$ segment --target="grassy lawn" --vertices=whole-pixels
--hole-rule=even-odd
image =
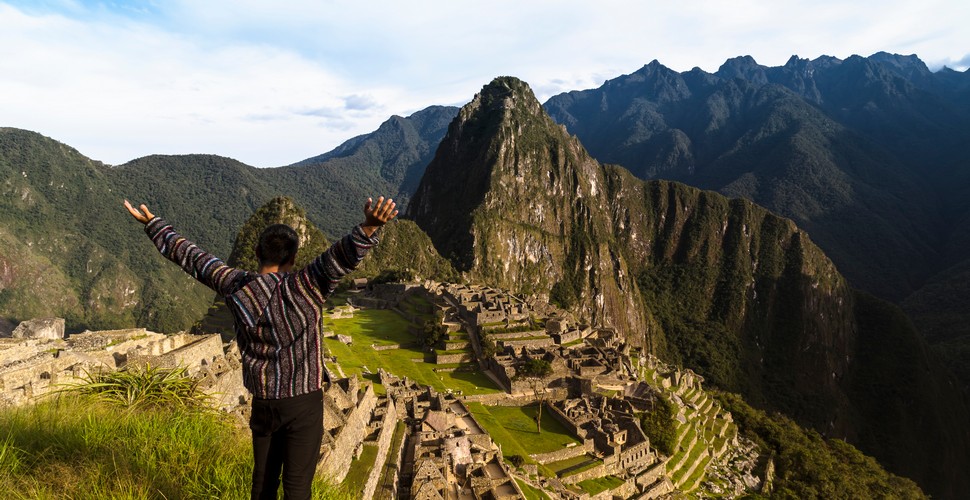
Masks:
[[[353,318],[339,319],[326,319],[327,325],[337,333],[348,335],[353,338],[353,345],[348,346],[334,339],[324,339],[326,347],[337,360],[346,375],[362,374],[364,365],[375,375],[365,377],[377,383],[377,369],[382,368],[399,377],[406,376],[419,383],[431,386],[442,392],[449,388],[462,391],[466,394],[484,394],[502,392],[491,380],[481,372],[434,372],[439,366],[432,363],[417,362],[413,359],[424,359],[426,353],[415,347],[376,351],[370,345],[381,345],[410,344],[417,340],[408,331],[408,322],[395,312],[387,310],[365,309],[356,311]],[[377,392],[382,392],[384,388],[376,387]]]
[[[540,453],[547,453],[561,449],[572,443],[579,444],[581,443],[561,424],[551,416],[548,410],[542,412],[542,433],[537,433],[535,419],[537,405],[533,404],[525,407],[509,407],[476,405],[472,410],[475,415],[497,443],[510,447],[515,446],[522,451],[510,454],[521,454],[525,456]],[[499,432],[503,437],[495,436]]]
[[[613,489],[623,484],[623,480],[614,476],[607,476],[605,477],[585,480],[578,483],[579,486],[587,493],[592,496],[604,491]]]
[[[454,350],[435,350],[436,355],[445,355],[462,354],[466,354],[471,352],[467,349],[458,349]]]
[[[547,464],[549,468],[558,474],[565,470],[597,460],[589,455],[584,454],[579,456],[555,462],[551,462]]]
[[[524,458],[527,463],[536,463],[529,455],[536,453],[542,453],[564,448],[569,443],[579,443],[560,424],[543,412],[543,430],[541,435],[536,433],[534,419],[535,406],[529,408],[486,406],[476,402],[468,402],[468,407],[478,421],[502,449],[506,459],[514,454]],[[549,477],[555,477],[555,472],[543,465],[538,465],[539,474]]]
[[[537,489],[526,483],[516,478],[516,481],[522,491],[524,495],[527,500],[550,500],[547,494],[541,490]]]

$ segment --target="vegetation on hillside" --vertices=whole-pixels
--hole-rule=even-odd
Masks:
[[[437,251],[429,238],[413,221],[401,219],[392,221],[385,226],[378,235],[381,241],[354,272],[356,276],[376,276],[389,273],[405,274],[412,279],[435,279],[441,281],[460,282],[461,278],[450,262],[442,257]]]
[[[456,108],[434,106],[406,118],[393,117],[377,132],[353,139],[330,154],[288,167],[257,169],[228,158],[210,155],[148,156],[114,168],[88,159],[70,147],[29,131],[0,127],[0,270],[0,307],[0,316],[13,323],[40,316],[65,316],[70,331],[138,326],[168,332],[183,330],[202,317],[213,294],[154,253],[152,245],[120,205],[123,199],[147,204],[153,212],[173,224],[181,234],[223,259],[228,259],[238,229],[256,209],[277,196],[286,195],[307,209],[308,216],[330,239],[342,236],[360,221],[363,202],[369,196],[390,195],[404,202],[420,177]]]
[[[264,204],[252,214],[236,235],[231,254],[227,261],[228,265],[250,271],[257,271],[259,266],[255,251],[260,236],[265,228],[275,224],[286,224],[295,230],[299,239],[299,248],[295,264],[296,269],[304,268],[329,247],[329,243],[323,233],[308,220],[304,208],[297,206],[289,197],[277,197]]]
[[[658,395],[654,400],[653,409],[641,415],[641,425],[649,440],[652,447],[669,456],[674,455],[677,435],[676,407],[662,395]]]
[[[912,480],[888,473],[876,460],[861,453],[858,449],[839,439],[824,439],[815,431],[802,428],[789,418],[777,413],[769,414],[751,407],[739,395],[728,393],[717,393],[718,398],[733,417],[745,435],[756,442],[775,467],[770,497],[789,499],[870,498],[918,499],[927,497]]]

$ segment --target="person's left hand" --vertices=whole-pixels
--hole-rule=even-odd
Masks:
[[[370,197],[364,205],[365,222],[360,226],[368,237],[372,235],[376,230],[394,218],[399,213],[396,209],[396,203],[390,198],[386,200],[381,195],[375,204]]]
[[[128,200],[124,200],[124,205],[132,216],[137,220],[143,224],[146,224],[154,218],[154,216],[149,210],[145,204],[140,205],[139,209],[135,209]]]

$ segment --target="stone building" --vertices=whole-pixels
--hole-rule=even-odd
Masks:
[[[632,469],[651,464],[656,460],[656,454],[651,451],[648,438],[642,429],[634,407],[630,402],[619,398],[611,398],[600,395],[590,395],[579,398],[554,402],[550,406],[555,417],[582,440],[592,439],[595,451],[601,457],[610,474],[620,474]]]
[[[420,418],[415,419],[409,439],[409,447],[404,465],[411,470],[409,492],[412,499],[447,499],[470,498],[518,499],[525,498],[503,461],[501,452],[462,402],[449,396],[438,395],[432,392],[424,393],[428,400],[428,405],[412,406],[424,412]]]

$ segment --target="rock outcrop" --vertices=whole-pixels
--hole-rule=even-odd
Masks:
[[[55,340],[64,338],[65,326],[65,319],[61,318],[41,318],[22,322],[12,331],[12,338],[39,339]]]

